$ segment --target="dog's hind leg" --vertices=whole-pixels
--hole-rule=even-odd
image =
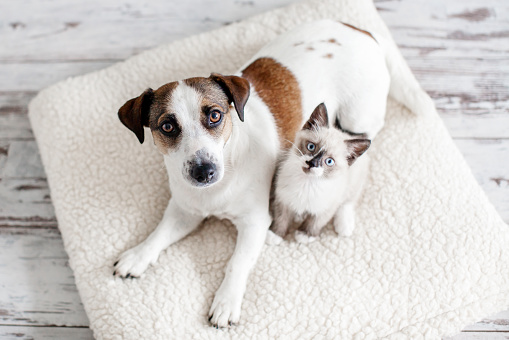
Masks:
[[[209,314],[209,320],[213,326],[220,327],[226,327],[239,322],[242,301],[246,287],[248,277],[251,270],[254,266],[264,244],[267,231],[271,221],[268,211],[262,212],[257,214],[251,213],[247,216],[243,216],[231,221],[237,226],[238,234],[234,252],[226,268],[224,279],[215,296]]]
[[[178,241],[187,235],[199,225],[203,218],[200,216],[194,216],[185,212],[176,205],[171,198],[166,209],[163,217],[156,229],[142,242],[138,245],[128,250],[121,254],[117,262],[115,262],[113,275],[125,278],[139,277],[147,268],[151,264],[156,262],[161,251],[165,249],[170,245]]]

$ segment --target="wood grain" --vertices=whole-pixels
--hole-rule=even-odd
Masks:
[[[491,316],[479,322],[474,325],[469,326],[464,329],[466,331],[483,331],[487,332],[500,331],[509,332],[509,314],[509,310],[507,310]],[[509,339],[509,333],[507,335]]]
[[[509,7],[506,2],[498,0],[431,1],[423,0],[402,1],[388,0],[374,1],[383,18],[390,28],[393,36],[406,57],[414,56],[421,57],[459,57],[484,58],[488,56],[506,56],[509,51],[509,46],[506,42],[509,35]]]
[[[67,326],[88,326],[88,321],[75,286],[73,274],[68,264],[68,257],[64,250],[60,234],[57,229],[29,228],[0,228],[0,325],[35,325],[42,326],[46,325]]]
[[[464,332],[452,337],[444,338],[444,340],[508,340],[509,338],[509,334],[505,332],[496,333],[494,332]]]
[[[111,65],[114,61],[72,61],[70,62],[56,62],[16,63],[12,62],[6,63],[0,63],[0,91],[5,92],[9,91],[18,92],[31,92],[38,91],[59,81],[71,77],[98,70]]]
[[[92,339],[91,331],[84,328],[88,323],[77,293],[58,231],[45,176],[27,117],[27,103],[41,89],[63,79],[100,69],[152,47],[216,28],[267,10],[288,4],[293,0],[228,0],[220,2],[209,0],[174,1],[156,0],[147,3],[131,0],[100,1],[96,0],[75,2],[72,7],[64,0],[45,2],[33,0],[2,2],[0,33],[2,44],[0,51],[0,339]],[[509,222],[509,14],[509,2],[502,0],[375,0],[376,5],[417,78],[432,97],[442,118],[477,179],[505,221]],[[509,339],[509,310],[483,320],[450,339],[459,340],[486,339],[490,340]],[[51,325],[73,326],[73,328],[55,327]]]
[[[509,223],[509,140],[505,139],[485,140],[479,140],[468,139],[464,140],[455,140],[456,144],[470,167],[475,177],[491,201],[506,223]]]
[[[0,202],[3,202],[0,206],[0,228],[5,227],[56,228],[57,222],[53,206],[51,202],[50,192],[45,178],[27,178],[17,179],[3,178],[0,182]]]
[[[220,3],[214,0],[184,1],[151,0],[149,5],[144,2],[129,0],[111,1],[106,3],[101,0],[82,1],[70,7],[65,1],[42,2],[35,0],[20,0],[4,4],[0,16],[0,22],[7,23],[0,26],[0,34],[3,38],[0,53],[0,61],[24,61],[55,60],[59,61],[70,60],[85,60],[123,59],[157,45],[210,30],[259,13],[291,3],[294,0],[224,0]]]
[[[70,340],[68,339],[77,340],[93,340],[93,335],[91,330],[87,328],[65,327],[52,327],[54,326],[44,327],[18,326],[0,326],[0,338],[4,340]]]

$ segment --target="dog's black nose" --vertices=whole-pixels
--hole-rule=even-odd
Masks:
[[[216,168],[215,164],[211,163],[205,163],[203,164],[194,166],[191,171],[191,175],[194,179],[200,183],[207,183],[211,181],[214,177],[216,169]]]

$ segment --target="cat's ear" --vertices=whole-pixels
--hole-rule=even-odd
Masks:
[[[329,123],[328,122],[328,116],[326,107],[324,103],[320,103],[315,109],[308,120],[303,127],[303,129],[315,129],[318,127],[328,127]]]
[[[369,139],[353,139],[351,140],[345,140],[345,142],[347,146],[347,161],[349,166],[350,166],[354,163],[356,159],[362,155],[370,146],[371,142]]]

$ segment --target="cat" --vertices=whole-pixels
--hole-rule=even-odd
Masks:
[[[352,134],[342,129],[337,118],[334,126],[330,126],[326,106],[322,103],[316,107],[309,119],[295,137],[295,142],[279,163],[274,178],[271,205],[273,221],[267,236],[267,244],[279,244],[287,233],[289,226],[294,222],[301,222],[300,226],[295,233],[296,240],[301,243],[308,243],[314,241],[324,226],[332,219],[335,231],[342,236],[351,236],[355,225],[355,204],[361,194],[365,180],[368,174],[369,162],[368,154],[361,157],[371,145],[371,141],[361,134]]]

